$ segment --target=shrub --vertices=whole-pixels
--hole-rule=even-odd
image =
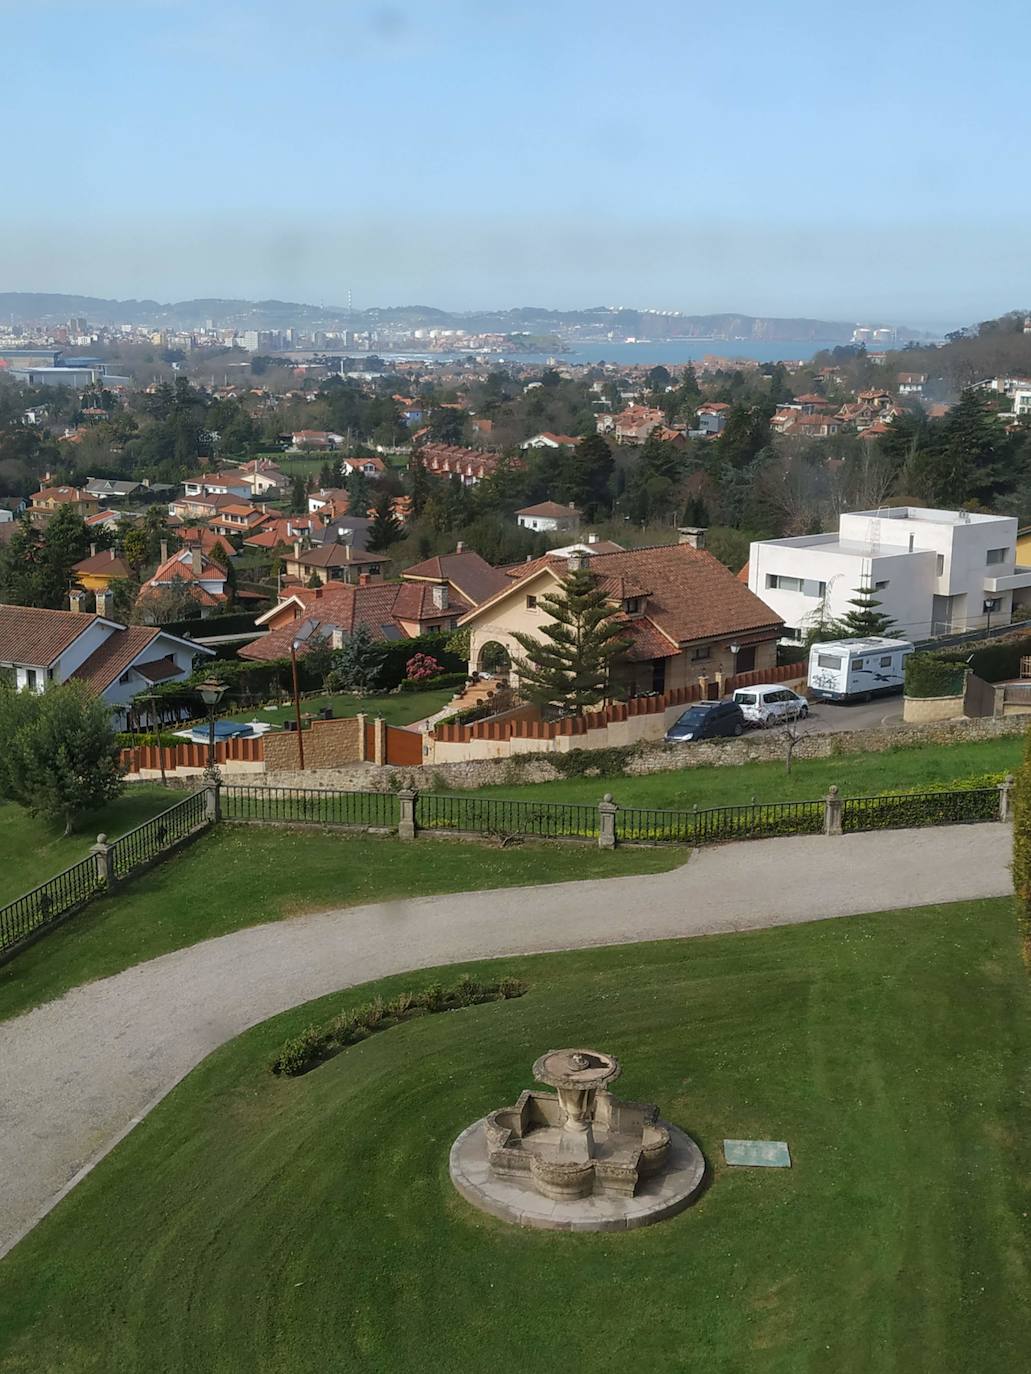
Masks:
[[[363,1039],[379,1030],[384,1030],[422,1012],[437,1013],[498,1000],[505,1000],[522,996],[527,990],[526,985],[514,977],[505,977],[492,983],[483,984],[464,973],[450,989],[435,983],[418,993],[402,992],[385,1004],[380,997],[349,1011],[339,1013],[321,1027],[313,1025],[284,1042],[268,1066],[274,1074],[293,1077],[303,1074],[340,1050]]]
[[[465,684],[467,680],[466,673],[439,673],[428,678],[422,678],[417,680],[407,679],[400,684],[400,691],[405,693],[447,688],[456,688]]]
[[[963,692],[965,677],[965,665],[930,653],[911,653],[905,660],[905,695],[914,698],[924,698],[957,695]]]

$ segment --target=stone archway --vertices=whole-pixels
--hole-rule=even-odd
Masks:
[[[477,663],[477,671],[506,679],[510,676],[512,665],[510,653],[504,645],[495,640],[489,640],[483,644],[480,650]]]

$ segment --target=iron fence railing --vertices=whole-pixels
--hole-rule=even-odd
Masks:
[[[872,829],[913,827],[990,821],[999,819],[999,787],[988,787],[893,795],[846,797],[842,799],[842,828],[845,833]]]
[[[742,806],[699,809],[688,812],[641,808],[620,808],[616,818],[616,837],[625,842],[647,843],[662,842],[701,844],[733,839],[770,837],[775,835],[820,833],[824,823],[824,801],[794,801],[781,803],[756,803]]]
[[[205,794],[200,790],[129,831],[111,843],[110,850],[114,876],[120,879],[126,877],[136,869],[149,863],[165,850],[197,829],[205,820]]]
[[[0,908],[0,954],[8,950],[77,907],[104,888],[104,883],[99,879],[97,865],[93,855],[79,861],[10,903]]]
[[[363,826],[378,828],[394,828],[399,824],[400,810],[397,794],[362,791],[349,792],[287,787],[260,787],[234,784],[221,786],[221,810],[224,819],[236,821],[260,821],[303,822]]]
[[[458,830],[472,833],[534,836],[544,838],[597,838],[599,830],[599,815],[597,806],[583,804],[529,801],[454,795],[418,794],[415,815],[417,828],[429,830]]]

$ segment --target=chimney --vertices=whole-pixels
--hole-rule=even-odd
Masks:
[[[359,573],[358,585],[364,587],[370,585],[370,578],[368,573]]]
[[[301,556],[301,542],[298,540],[294,540],[294,555],[295,561],[299,561]]]
[[[89,546],[90,552],[90,557],[95,557],[97,551],[97,547],[95,542],[90,542]]]
[[[571,573],[585,570],[588,566],[589,556],[584,549],[574,548],[569,554],[567,558],[567,569]]]
[[[344,639],[343,630],[339,627],[333,627],[331,634],[331,646],[333,650],[339,650],[343,647]]]
[[[69,594],[69,602],[71,612],[80,614],[84,612],[84,592],[78,588],[73,588]]]
[[[460,540],[456,544],[456,553],[460,554],[464,552],[464,542]]]
[[[445,610],[449,608],[449,584],[446,582],[433,585],[431,591],[433,604],[436,609]]]
[[[594,544],[598,542],[598,536],[596,533],[592,532],[587,535],[587,544]]]
[[[195,577],[200,577],[203,567],[201,550],[198,546],[191,551],[190,556],[191,569]]]
[[[113,607],[113,593],[108,589],[103,589],[96,592],[95,602],[97,615],[110,619]]]
[[[701,527],[679,527],[677,531],[679,545],[686,545],[700,550],[705,548],[706,540],[706,529]]]
[[[168,546],[166,540],[161,540],[160,545],[160,559],[162,565],[168,560]]]

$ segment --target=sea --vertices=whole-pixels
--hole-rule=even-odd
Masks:
[[[842,340],[771,340],[706,338],[690,338],[659,341],[586,342],[571,344],[558,353],[534,352],[502,352],[486,355],[499,364],[543,365],[553,361],[568,365],[585,365],[605,363],[646,366],[683,364],[710,356],[766,362],[808,360],[819,351],[841,345]],[[377,350],[378,356],[400,360],[449,361],[471,356],[484,356],[476,350],[434,353],[400,351],[393,353]]]

